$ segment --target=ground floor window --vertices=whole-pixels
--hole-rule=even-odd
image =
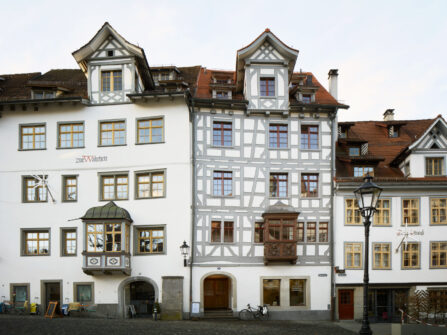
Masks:
[[[17,305],[23,305],[27,300],[29,303],[29,286],[28,282],[23,284],[11,284],[10,290],[11,298],[12,302]]]
[[[264,296],[263,304],[266,304],[272,306],[280,306],[280,286],[281,280],[279,279],[264,279],[263,282],[263,298]]]
[[[284,308],[291,307],[298,307],[305,308],[309,304],[308,297],[309,284],[308,279],[303,278],[283,277],[277,278],[266,278],[262,280],[262,295],[263,293],[262,303],[274,307],[280,307]]]
[[[290,279],[289,284],[289,286],[290,306],[298,306],[305,305],[305,290],[306,280],[302,279]]]
[[[94,302],[94,290],[93,288],[94,284],[92,283],[73,283],[74,293],[74,297],[76,301],[81,303],[82,304],[90,304]]]

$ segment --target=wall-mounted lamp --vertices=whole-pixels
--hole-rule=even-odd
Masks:
[[[187,259],[189,255],[190,246],[184,241],[182,245],[180,246],[181,254],[183,255],[184,259],[184,267],[188,266],[187,265]]]

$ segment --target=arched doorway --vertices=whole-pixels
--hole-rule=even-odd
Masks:
[[[231,288],[231,279],[224,275],[211,275],[206,277],[203,283],[204,307],[204,311],[210,310],[231,309],[231,294],[230,296]]]
[[[159,299],[158,288],[155,282],[148,278],[144,277],[132,277],[134,278],[129,278],[120,283],[118,293],[119,304],[120,312],[123,317],[128,317],[128,306],[132,305],[135,307],[136,317],[150,317],[152,314],[154,303]]]

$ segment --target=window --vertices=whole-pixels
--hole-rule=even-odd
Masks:
[[[213,174],[213,195],[216,196],[232,196],[232,172],[224,171],[214,171]]]
[[[289,288],[290,306],[300,306],[305,305],[306,289],[306,280],[304,279],[290,279],[289,282]]]
[[[122,227],[121,223],[97,223],[93,224],[87,224],[87,252],[118,252],[122,250]]]
[[[297,242],[304,242],[304,222],[298,222],[297,229]]]
[[[447,290],[443,289],[430,289],[429,287],[428,291],[429,295],[429,301],[431,301],[434,309],[440,311],[446,311],[447,309]]]
[[[348,269],[361,269],[362,267],[362,244],[360,243],[345,243],[345,268]]]
[[[390,200],[388,199],[381,199],[377,201],[376,211],[374,215],[374,225],[379,225],[388,226],[391,224],[390,215]]]
[[[388,134],[389,138],[395,138],[399,137],[399,131],[398,127],[392,125],[388,127]]]
[[[361,214],[359,209],[358,204],[356,199],[345,199],[345,224],[348,225],[360,225],[362,224],[361,219]]]
[[[288,146],[288,125],[284,124],[270,124],[269,127],[269,147],[272,148],[287,148]]]
[[[264,279],[263,282],[263,304],[266,304],[272,306],[280,306],[280,286],[281,280],[279,279]]]
[[[430,202],[431,206],[431,224],[447,224],[447,219],[446,215],[447,207],[447,198],[431,198]]]
[[[136,173],[136,198],[141,199],[156,198],[165,196],[165,171],[143,171]]]
[[[128,174],[118,174],[116,175],[100,175],[101,191],[101,200],[123,200],[128,199]]]
[[[61,232],[62,252],[61,253],[62,256],[75,256],[77,253],[77,235],[76,228],[64,228],[60,230],[62,231]]]
[[[308,222],[307,225],[306,234],[306,238],[307,242],[316,242],[316,223],[314,222]]]
[[[213,124],[213,145],[216,146],[232,146],[232,123],[228,122],[214,121]]]
[[[349,156],[360,156],[360,148],[358,147],[349,147]]]
[[[52,99],[56,97],[56,95],[54,91],[33,91],[33,99],[39,100],[42,99]]]
[[[431,267],[436,268],[447,268],[447,242],[432,242],[430,243],[431,255]]]
[[[402,213],[403,220],[402,225],[419,225],[419,199],[404,199],[403,198],[402,203],[403,215]]]
[[[30,284],[28,283],[24,283],[16,284],[11,283],[10,286],[10,294],[12,302],[17,306],[23,307],[26,301],[30,302],[29,296]]]
[[[105,92],[114,91],[118,91],[122,90],[122,74],[121,70],[117,70],[113,71],[102,71],[101,74],[101,91]]]
[[[426,176],[443,176],[444,174],[444,158],[436,157],[438,158],[429,157],[427,158],[426,159]]]
[[[105,122],[100,122],[100,146],[122,145],[126,145],[126,138],[125,121],[109,121]]]
[[[295,237],[294,233],[296,223],[294,221],[286,219],[268,219],[268,225],[266,231],[267,234],[266,239],[268,241],[293,241]]]
[[[170,73],[168,72],[164,72],[160,73],[160,80],[170,80]]]
[[[58,148],[77,148],[84,147],[84,125],[81,123],[72,123],[68,124],[59,124],[58,127],[59,134],[58,137]]]
[[[419,257],[420,259],[419,250],[419,244],[417,243],[412,242],[402,243],[402,268],[404,269],[419,268],[420,266]]]
[[[302,97],[302,102],[305,103],[310,103],[312,102],[312,98],[310,94],[303,94]]]
[[[287,197],[288,195],[288,174],[284,173],[271,173],[270,176],[270,197]]]
[[[94,283],[78,283],[74,282],[73,285],[74,293],[74,297],[76,301],[82,304],[90,304],[94,303],[94,293],[93,295],[94,290],[93,289]]]
[[[327,243],[328,241],[328,222],[320,222],[318,227],[319,231],[318,234],[319,238],[319,242],[323,243]]]
[[[302,127],[301,125],[301,149],[318,149],[319,147],[318,130],[318,126],[303,125]]]
[[[409,177],[410,175],[410,163],[408,160],[404,165],[403,169],[404,175],[405,177]]]
[[[373,254],[373,268],[376,269],[390,269],[391,267],[391,244],[389,243],[374,243],[372,244]]]
[[[35,230],[23,231],[24,243],[24,250],[23,255],[32,256],[36,256],[49,255],[50,249],[49,251],[50,245],[50,235],[48,229],[44,229],[40,230]]]
[[[348,134],[348,131],[349,127],[345,126],[339,126],[338,129],[338,137],[341,138],[347,138]]]
[[[229,96],[229,92],[227,91],[216,91],[216,98],[219,99],[227,99],[231,98]]]
[[[20,149],[24,150],[45,149],[46,147],[46,131],[45,124],[40,124],[38,125],[21,125],[20,128],[21,136],[20,145]]]
[[[221,243],[222,242],[226,243],[230,243],[234,242],[234,237],[233,239],[234,231],[234,225],[232,221],[223,221],[225,222],[217,221],[212,221],[211,224],[211,242]]]
[[[145,119],[137,120],[137,144],[154,143],[159,143],[163,142],[164,134],[164,124],[162,118],[158,118],[154,119]]]
[[[260,81],[260,88],[261,96],[275,96],[275,79],[273,78],[261,78]]]
[[[355,167],[354,168],[354,177],[363,177],[367,175],[368,173],[370,176],[374,176],[374,169],[373,167],[361,166],[357,166]]]
[[[62,177],[63,185],[63,201],[68,202],[73,201],[77,201],[77,191],[78,187],[77,180],[77,176],[64,176]]]
[[[23,177],[23,202],[47,202],[47,188],[44,183],[43,183],[34,177],[28,176]],[[46,178],[46,176],[38,176],[41,178]]]
[[[164,243],[165,238],[164,227],[137,227],[136,230],[136,236],[138,236],[138,244],[136,252],[138,254],[159,254],[164,252],[165,248]]]
[[[318,174],[302,174],[301,177],[301,197],[306,198],[314,197],[318,197]]]
[[[254,243],[263,243],[264,241],[264,230],[263,223],[261,222],[257,222],[255,223],[254,238]]]

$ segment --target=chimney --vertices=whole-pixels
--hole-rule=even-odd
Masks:
[[[383,117],[383,121],[393,121],[394,119],[394,109],[388,109],[384,112]]]
[[[329,84],[329,92],[337,101],[338,99],[338,69],[331,69],[328,74]]]

